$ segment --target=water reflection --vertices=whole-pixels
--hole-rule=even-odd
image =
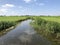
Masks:
[[[24,21],[20,24],[14,29],[10,31],[6,34],[4,36],[0,37],[0,45],[51,45],[51,43],[47,40],[45,39],[41,36],[37,34],[36,33],[30,24],[30,22],[33,20],[26,20],[28,21]]]

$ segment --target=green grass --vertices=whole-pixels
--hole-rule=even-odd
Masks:
[[[1,18],[0,16],[0,21],[16,21],[28,18],[25,16],[2,16]]]
[[[60,23],[60,16],[51,16],[49,17],[40,17],[42,18],[49,21],[52,21]]]
[[[38,33],[41,35],[42,35],[51,41],[52,41],[53,44],[51,45],[60,45],[60,17],[50,16],[51,17],[47,16],[43,17],[45,16],[38,17],[37,15],[37,17],[33,17],[33,18],[35,21],[33,24],[33,26],[37,32]]]
[[[24,16],[0,16],[0,31],[2,31],[12,26],[14,26],[19,22],[23,21],[29,18],[30,17]]]
[[[1,22],[0,23],[0,31],[4,30],[12,26],[15,26],[16,24],[16,22],[13,22],[3,21]]]

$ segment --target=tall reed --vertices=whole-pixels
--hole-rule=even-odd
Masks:
[[[37,17],[33,20],[35,20],[34,24],[36,29],[37,29],[38,32],[44,34],[42,35],[46,36],[53,34],[56,35],[55,38],[57,35],[57,33],[60,33],[60,23],[52,21],[45,20],[41,18]]]
[[[1,21],[0,24],[0,31],[1,31],[10,27],[16,25],[16,22],[12,22],[6,21]]]

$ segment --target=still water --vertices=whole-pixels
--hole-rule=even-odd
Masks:
[[[0,37],[0,45],[51,45],[50,41],[49,41],[38,34],[36,32],[32,26],[31,27],[30,22],[33,20],[28,20],[24,21],[19,24],[18,23],[18,27],[17,25],[16,28],[8,32],[4,35]]]

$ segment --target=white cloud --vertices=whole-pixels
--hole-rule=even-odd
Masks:
[[[32,1],[33,0],[23,0],[27,3],[28,3]]]
[[[20,9],[24,7],[22,6],[17,7],[20,8]]]
[[[12,4],[4,4],[6,5],[2,5],[2,7],[7,7],[5,8],[14,7],[16,6]]]
[[[0,8],[0,12],[7,12],[7,9],[2,8],[1,10]]]
[[[43,3],[39,3],[39,7],[40,6],[46,5]]]
[[[44,3],[36,3],[36,5],[43,6],[46,4]]]
[[[0,10],[0,15],[4,15],[7,14],[8,10],[3,8],[1,9]]]
[[[15,7],[15,5],[11,4],[3,4],[5,5],[1,5],[0,10],[0,14],[4,14],[3,15],[7,13],[12,7]]]
[[[26,3],[28,3],[34,1],[36,2],[38,0],[22,0]]]

